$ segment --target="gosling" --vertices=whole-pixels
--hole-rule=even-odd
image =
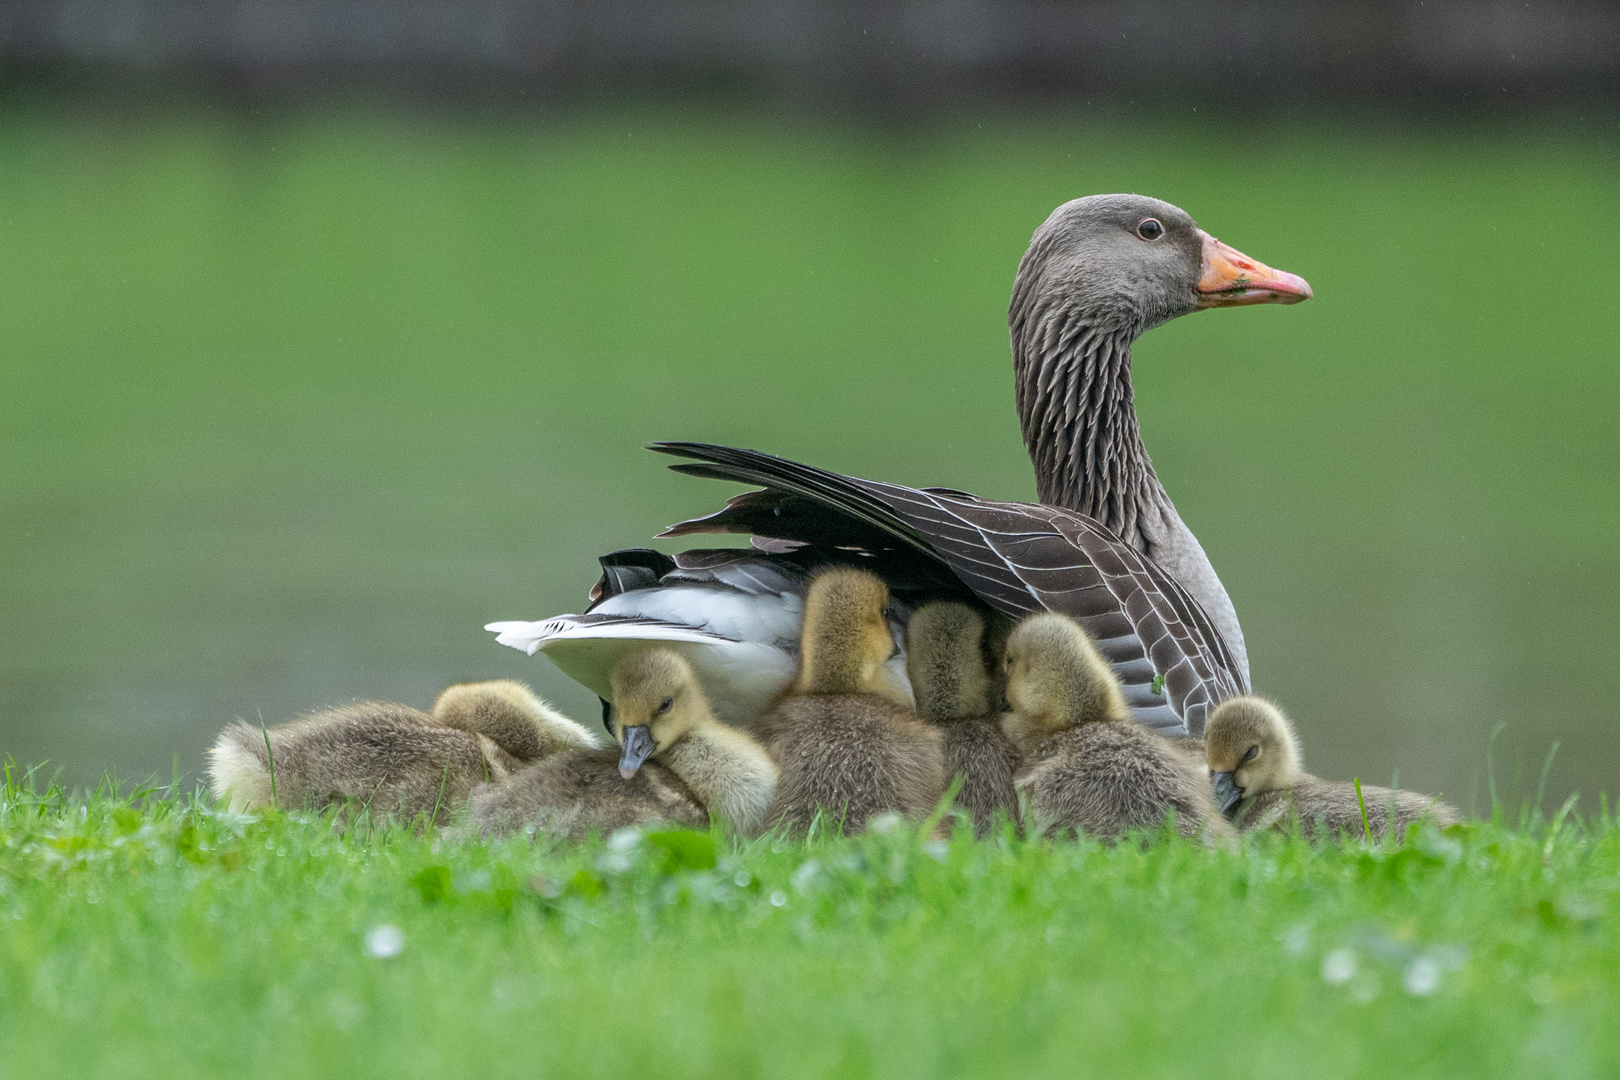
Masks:
[[[582,725],[552,708],[523,684],[511,679],[452,685],[439,696],[432,710],[433,721],[442,726],[486,736],[520,763],[531,763],[562,750],[595,748],[598,744],[597,737]]]
[[[802,835],[817,822],[850,835],[861,831],[872,816],[893,810],[919,821],[934,809],[945,788],[944,738],[938,729],[917,719],[904,689],[890,678],[885,664],[897,650],[888,622],[888,589],[881,579],[860,569],[834,568],[817,575],[806,597],[799,672],[788,692],[753,727],[782,770],[769,824]]]
[[[717,721],[687,661],[668,649],[652,649],[632,654],[619,662],[610,675],[618,747],[557,753],[510,777],[475,791],[470,801],[471,820],[485,836],[529,828],[567,837],[609,832],[622,827],[655,823],[702,829],[719,817],[742,835],[759,833],[776,790],[777,768],[753,737]]]
[[[1206,725],[1207,760],[1219,809],[1246,830],[1287,827],[1296,815],[1310,828],[1337,837],[1347,832],[1364,836],[1362,800],[1366,807],[1365,828],[1380,842],[1392,830],[1399,837],[1411,823],[1427,818],[1442,827],[1462,820],[1457,809],[1433,797],[1363,784],[1359,801],[1353,784],[1321,780],[1303,771],[1299,743],[1290,723],[1279,707],[1259,697],[1241,696],[1220,703]]]
[[[939,727],[944,737],[945,776],[961,780],[956,802],[972,816],[976,835],[983,837],[999,814],[1017,822],[1017,796],[1013,786],[1020,753],[1000,727],[997,707],[1003,692],[992,674],[992,661],[988,658],[985,620],[979,612],[961,603],[942,602],[925,605],[913,615],[907,628],[907,666],[920,717]]]
[[[1047,835],[1066,835],[1076,831],[1110,841],[1129,830],[1158,828],[1173,811],[1177,830],[1185,837],[1205,831],[1213,837],[1230,837],[1231,827],[1215,812],[1207,773],[1187,755],[1131,719],[1117,678],[1079,624],[1059,614],[1040,614],[1025,619],[1011,634],[1006,651],[1007,698],[1012,710],[1003,720],[1004,731],[1025,756],[1016,786],[1026,804],[1024,821]]]
[[[333,804],[354,803],[370,811],[374,820],[388,815],[409,823],[425,816],[427,828],[444,824],[478,784],[515,772],[547,746],[594,744],[586,729],[552,709],[520,683],[497,681],[453,686],[441,696],[432,716],[400,703],[364,702],[328,709],[267,730],[238,721],[225,727],[209,754],[213,796],[237,813],[267,806],[324,810]]]

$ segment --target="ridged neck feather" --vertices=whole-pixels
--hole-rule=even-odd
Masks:
[[[1061,302],[1021,306],[1016,294],[1011,325],[1017,402],[1023,437],[1034,465],[1040,502],[1082,513],[1099,520],[1140,551],[1146,547],[1145,520],[1170,502],[1142,442],[1135,410],[1131,374],[1131,344],[1144,327],[1113,312],[1093,316]]]

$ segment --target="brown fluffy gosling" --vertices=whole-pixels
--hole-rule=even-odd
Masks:
[[[473,820],[481,831],[489,835],[530,827],[567,836],[604,833],[626,826],[659,823],[706,829],[717,816],[744,836],[760,832],[776,789],[777,769],[763,748],[748,734],[717,721],[687,661],[668,649],[652,649],[626,656],[610,673],[618,747],[555,755],[500,782],[476,791],[470,803]]]
[[[986,650],[986,624],[983,615],[967,605],[951,602],[927,604],[914,614],[907,629],[907,666],[920,717],[938,726],[944,735],[945,776],[961,778],[956,802],[973,816],[976,835],[984,836],[998,812],[1017,821],[1017,796],[1013,786],[1020,753],[1000,727],[998,706],[1003,692],[992,674],[992,661]]]
[[[1286,828],[1294,815],[1301,817],[1309,834],[1319,827],[1335,838],[1345,833],[1364,836],[1361,802],[1352,783],[1325,781],[1304,772],[1297,738],[1285,714],[1271,702],[1250,695],[1226,700],[1217,707],[1206,725],[1207,761],[1220,810],[1245,829]],[[1433,797],[1364,784],[1360,790],[1367,810],[1366,827],[1378,841],[1392,830],[1399,836],[1410,823],[1426,818],[1442,827],[1462,820],[1457,809]]]
[[[1024,820],[1046,834],[1063,835],[1076,830],[1109,840],[1128,830],[1158,828],[1172,811],[1180,834],[1230,835],[1230,827],[1214,811],[1207,774],[1189,757],[1131,719],[1117,678],[1078,623],[1058,614],[1039,614],[1023,620],[1009,638],[1006,655],[1008,701],[1012,710],[1003,720],[1004,729],[1025,758],[1016,786],[1027,803]]]
[[[586,730],[549,707],[519,683],[501,681],[457,686],[445,691],[431,716],[403,704],[360,702],[319,712],[266,730],[238,721],[224,728],[210,752],[211,787],[216,798],[236,813],[267,806],[320,810],[346,801],[368,809],[376,819],[387,815],[408,823],[426,814],[428,826],[444,824],[477,785],[518,770],[545,746],[592,743]]]
[[[895,654],[895,643],[887,621],[888,589],[881,579],[863,570],[840,568],[824,571],[813,581],[806,600],[799,671],[791,690],[753,726],[782,771],[768,823],[802,835],[819,816],[824,827],[850,834],[861,832],[870,817],[892,810],[920,820],[932,811],[945,789],[944,739],[938,729],[917,719],[903,688],[895,686],[884,664]]]

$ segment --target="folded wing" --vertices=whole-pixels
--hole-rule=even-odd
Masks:
[[[684,474],[755,484],[764,489],[732,498],[723,511],[672,526],[663,536],[724,532],[753,534],[759,547],[788,550],[781,542],[863,554],[899,590],[968,591],[1011,618],[1047,609],[1074,617],[1091,634],[1120,677],[1136,719],[1163,732],[1201,734],[1208,711],[1224,698],[1247,692],[1246,681],[1221,636],[1197,602],[1167,573],[1092,518],[1045,505],[995,502],[948,489],[918,489],[844,476],[754,451],[697,443],[655,443],[652,449],[691,460],[671,468]]]

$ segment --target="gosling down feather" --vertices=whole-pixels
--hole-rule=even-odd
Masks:
[[[1018,815],[1014,778],[1019,764],[1019,751],[1001,729],[998,704],[1003,694],[991,671],[999,666],[997,642],[987,640],[985,617],[978,611],[959,603],[941,602],[924,606],[915,613],[907,628],[907,664],[919,716],[940,728],[944,736],[945,776],[961,781],[955,802],[972,815],[976,835],[984,836],[998,812],[1016,822]]]
[[[683,657],[669,649],[650,649],[624,656],[610,674],[617,748],[566,750],[474,792],[470,801],[471,818],[485,836],[526,828],[574,838],[634,825],[663,824],[706,830],[717,817],[745,836],[759,833],[775,793],[777,768],[761,746],[747,734],[715,719],[692,669]]]
[[[944,740],[937,729],[919,720],[886,664],[896,648],[887,620],[888,590],[880,578],[864,571],[842,568],[825,571],[814,580],[807,599],[798,676],[788,694],[754,726],[755,731],[781,769],[770,824],[796,834],[805,834],[818,819],[826,830],[851,834],[861,832],[871,816],[892,810],[920,820],[934,808],[945,788]]]
[[[1173,812],[1178,832],[1187,837],[1205,830],[1212,835],[1230,835],[1230,827],[1215,813],[1207,775],[1187,755],[1171,747],[1166,740],[1132,721],[1116,678],[1079,625],[1061,615],[1044,614],[1027,618],[1011,634],[1006,651],[1007,697],[1012,711],[1003,719],[1006,733],[1025,755],[1017,787],[1026,800],[1025,824],[1046,835],[1064,835],[1077,831],[1108,841],[1127,831],[1159,828]]]
[[[348,803],[410,824],[425,816],[428,827],[444,824],[465,803],[474,786],[509,775],[553,746],[589,744],[591,735],[515,682],[500,681],[454,686],[442,694],[431,715],[398,703],[361,702],[322,711],[266,730],[238,721],[224,728],[209,755],[213,795],[236,813],[269,806],[320,811],[335,803]]]

